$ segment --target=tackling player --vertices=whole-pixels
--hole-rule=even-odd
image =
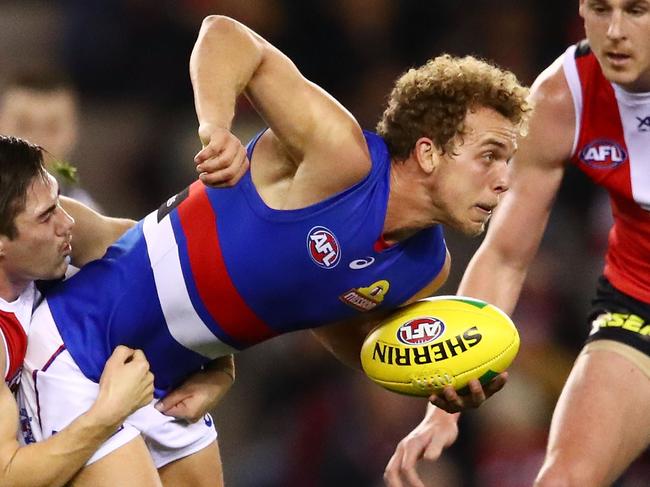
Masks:
[[[580,0],[579,11],[584,20],[587,41],[571,47],[539,76],[531,94],[535,107],[528,137],[524,138],[512,167],[512,187],[492,223],[485,240],[470,263],[458,293],[484,299],[511,313],[515,306],[529,265],[536,252],[567,164],[574,164],[609,192],[614,219],[603,274],[598,283],[590,317],[591,332],[564,387],[553,416],[545,461],[536,481],[536,486],[610,486],[648,445],[650,422],[644,406],[650,403],[650,349],[647,338],[650,315],[650,97],[650,0]],[[434,460],[457,436],[457,417],[431,407],[422,423],[399,444],[387,467],[385,478],[391,487],[423,486],[414,468],[419,458]]]
[[[60,278],[67,268],[67,259],[71,252],[71,233],[74,221],[59,205],[56,182],[42,167],[41,149],[18,139],[0,137],[0,306],[0,367],[5,377],[0,389],[0,486],[62,486],[78,471],[101,444],[112,435],[127,416],[151,401],[153,391],[153,379],[147,362],[141,351],[120,346],[116,348],[107,362],[100,379],[96,400],[87,412],[44,442],[22,447],[17,442],[19,411],[11,390],[17,387],[26,347],[32,310],[38,295],[34,280]],[[83,250],[88,242],[80,239],[79,248]],[[25,424],[30,419],[22,416],[20,423]]]
[[[481,232],[507,186],[507,164],[514,151],[516,135],[526,126],[527,92],[511,74],[472,58],[439,57],[398,79],[377,134],[362,131],[354,117],[322,89],[306,80],[288,58],[244,25],[217,15],[205,20],[192,55],[191,70],[201,137],[206,147],[197,157],[199,171],[229,166],[235,173],[250,168],[232,189],[206,188],[200,180],[166,202],[111,247],[104,258],[92,263],[48,293],[47,300],[36,310],[22,383],[32,412],[38,408],[42,436],[46,437],[86,409],[95,396],[95,382],[109,352],[119,343],[141,347],[152,365],[159,397],[209,361],[289,331],[322,326],[316,334],[345,361],[357,365],[360,343],[379,315],[408,301],[432,294],[445,280],[450,266],[440,224],[445,224],[472,236]],[[114,471],[129,472],[122,461],[138,443],[124,441],[135,431],[119,431],[102,448],[103,456],[82,473],[86,485],[115,485],[108,477]],[[230,130],[238,94],[245,93],[270,126],[250,143],[247,156]],[[382,293],[372,296],[375,305],[362,310],[348,297],[380,281],[389,282]],[[148,422],[132,414],[128,423],[145,432]],[[60,398],[56,391],[71,387],[77,392],[73,401]],[[488,387],[488,395],[504,383],[499,379]]]

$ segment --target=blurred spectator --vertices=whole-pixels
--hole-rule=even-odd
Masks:
[[[97,205],[87,192],[77,186],[75,170],[70,161],[79,136],[78,98],[70,80],[58,71],[40,69],[16,73],[8,80],[0,97],[0,133],[19,137],[45,148],[45,162],[51,172],[57,176],[62,194],[73,197],[96,209]]]

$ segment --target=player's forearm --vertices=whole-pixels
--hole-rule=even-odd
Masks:
[[[527,273],[528,265],[527,261],[518,264],[513,260],[509,262],[501,258],[494,252],[479,250],[468,265],[458,290],[458,294],[478,298],[497,306],[510,315],[516,306]]]
[[[101,258],[110,246],[135,224],[134,220],[119,218],[112,218],[101,215],[90,208],[73,199],[61,196],[61,206],[75,219],[75,226],[73,230],[72,249],[72,263],[80,267],[93,260]]]
[[[262,62],[264,41],[246,27],[230,18],[219,16],[209,16],[204,20],[190,59],[190,72],[193,88],[198,119],[201,126],[210,126],[229,129],[234,116],[236,99],[245,88]]]
[[[2,460],[4,467],[0,475],[0,487],[56,487],[65,485],[84,465],[92,455],[116,430],[117,424],[103,421],[95,417],[90,413],[85,413],[63,430],[44,441],[21,447],[16,446],[13,450],[5,448],[2,455],[9,461]]]

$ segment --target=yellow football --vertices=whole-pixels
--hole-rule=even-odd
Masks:
[[[361,362],[366,375],[376,383],[391,391],[414,396],[429,396],[450,385],[461,393],[471,379],[479,379],[483,385],[509,366],[517,354],[520,342],[517,330],[510,318],[497,307],[477,299],[460,296],[439,296],[421,300],[397,310],[371,331],[364,341],[361,352]]]

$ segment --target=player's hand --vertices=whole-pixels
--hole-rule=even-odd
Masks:
[[[142,351],[129,348],[125,346],[118,346],[107,361],[100,379],[98,396],[91,410],[103,420],[111,424],[118,425],[129,415],[138,409],[150,403],[153,399],[154,387],[153,383],[154,379],[149,369],[149,364]]]
[[[387,487],[425,487],[416,469],[417,463],[421,460],[434,461],[438,459],[444,449],[452,444],[457,439],[458,433],[457,423],[459,414],[449,414],[441,410],[430,407],[425,417],[420,424],[401,440],[389,461],[384,473],[384,479]]]
[[[207,185],[218,188],[234,186],[246,172],[249,166],[246,150],[239,139],[228,130],[220,127],[215,127],[204,123],[199,129],[199,135],[203,148],[197,154],[194,159],[200,180]]]
[[[232,356],[222,358],[228,359],[229,365],[222,366],[218,363],[220,359],[216,360],[217,365],[209,364],[205,369],[193,374],[179,386],[155,404],[156,409],[166,415],[193,422],[200,420],[205,414],[214,409],[229,390],[234,381]]]
[[[470,409],[477,408],[489,397],[503,388],[507,381],[507,372],[503,372],[490,381],[484,388],[478,380],[471,380],[468,385],[469,393],[466,395],[460,395],[450,386],[445,387],[441,394],[430,396],[429,400],[431,404],[449,413],[454,413]]]

